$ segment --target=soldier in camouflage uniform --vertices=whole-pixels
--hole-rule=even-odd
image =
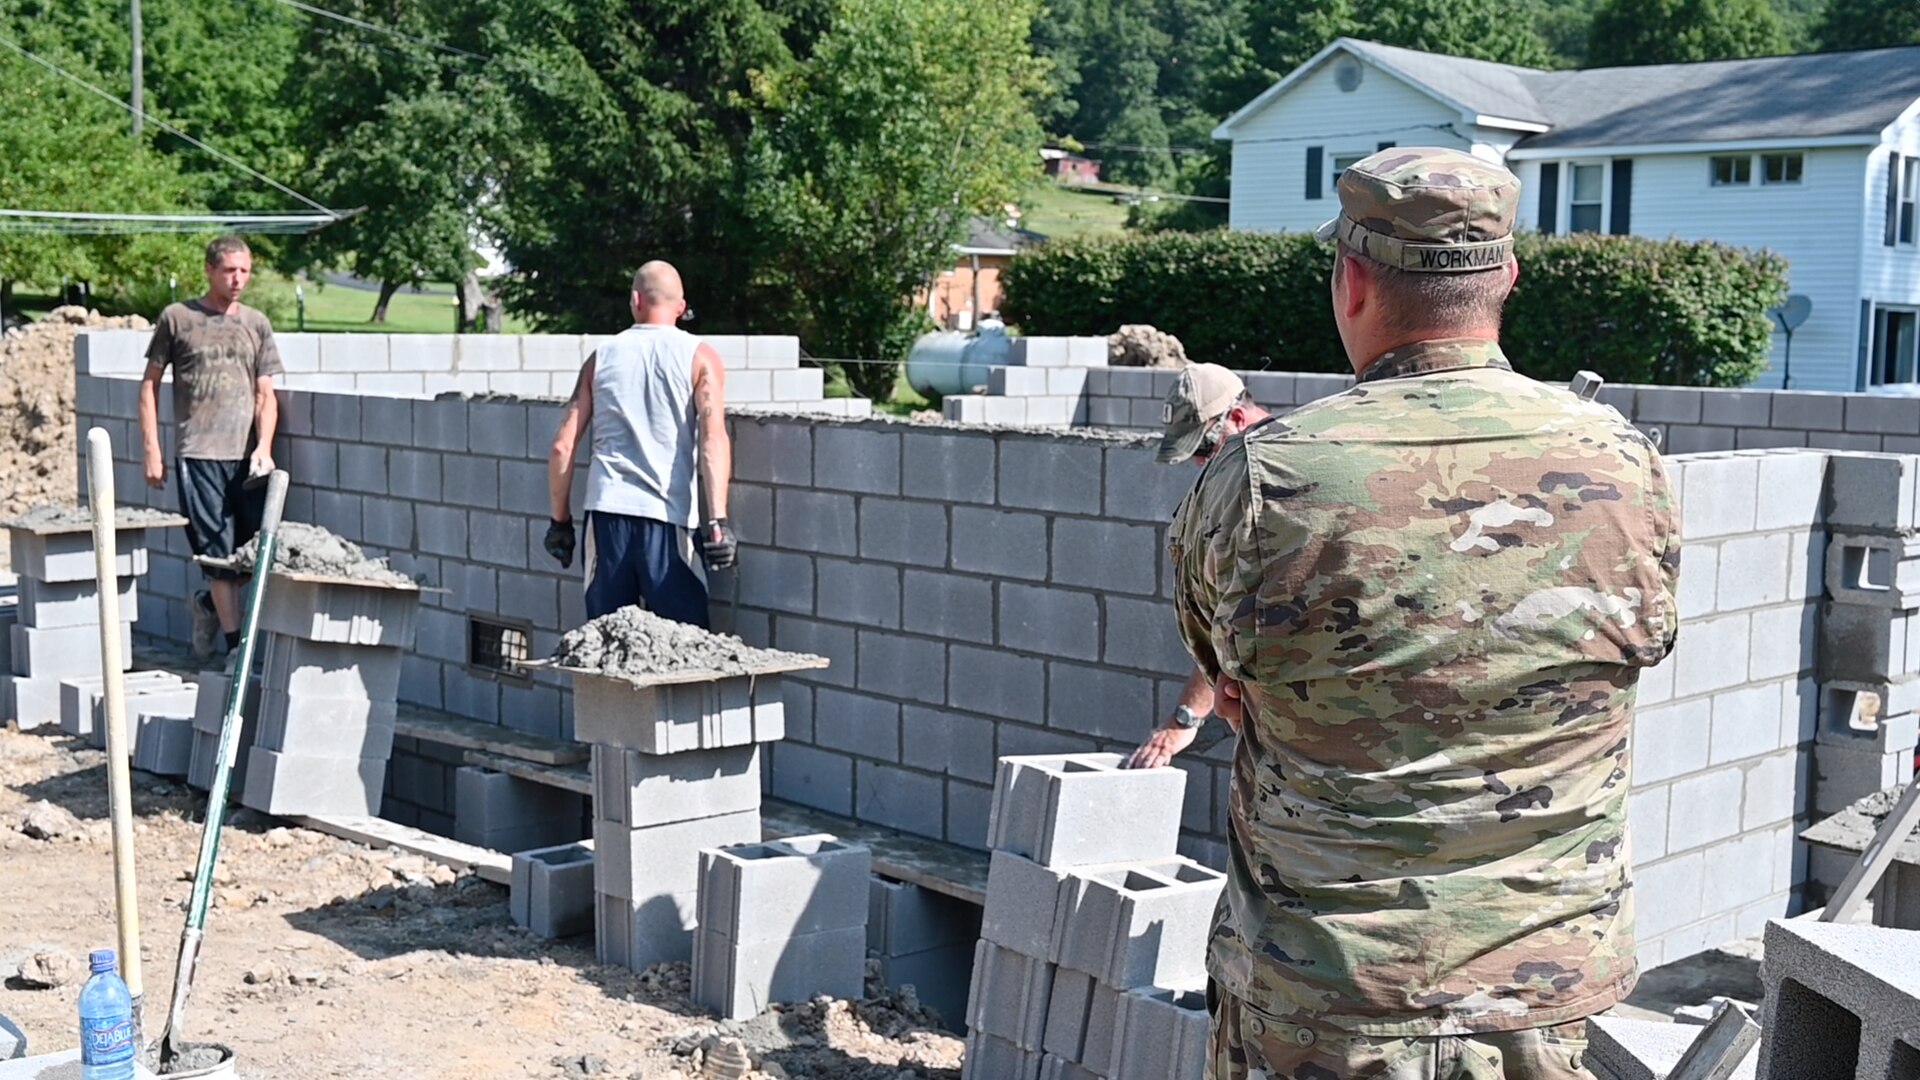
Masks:
[[[1639,673],[1668,654],[1677,632],[1678,511],[1658,452],[1614,410],[1513,372],[1498,343],[1499,310],[1518,275],[1510,240],[1520,183],[1505,169],[1451,150],[1397,147],[1366,158],[1339,179],[1341,216],[1321,231],[1340,245],[1332,286],[1336,319],[1359,384],[1231,440],[1209,463],[1170,531],[1180,632],[1199,666],[1218,681],[1219,711],[1241,727],[1230,792],[1230,880],[1210,940],[1211,1077],[1274,1080],[1566,1080],[1583,1076],[1584,1018],[1621,1000],[1637,979],[1625,813],[1630,719]]]

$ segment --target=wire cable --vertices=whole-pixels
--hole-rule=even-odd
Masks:
[[[9,38],[0,35],[0,44],[110,102],[202,150],[223,162],[323,213],[338,219],[342,215],[314,200],[177,128],[135,107],[130,103],[41,57]]]
[[[386,35],[449,54],[485,62],[495,61],[494,57],[423,38],[348,15],[296,0],[273,0],[278,3],[314,16],[335,20],[356,28]]]

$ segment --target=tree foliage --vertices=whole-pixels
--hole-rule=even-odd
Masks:
[[[1874,48],[1920,44],[1920,5],[1911,0],[1829,0],[1815,33],[1819,46],[1828,50]]]
[[[1589,66],[1617,66],[1733,59],[1782,54],[1789,47],[1784,26],[1768,0],[1606,0],[1595,13],[1590,31]]]

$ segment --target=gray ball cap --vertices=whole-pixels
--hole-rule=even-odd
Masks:
[[[1172,464],[1185,461],[1192,457],[1210,428],[1245,395],[1245,383],[1231,371],[1218,364],[1190,364],[1181,371],[1165,399],[1162,416],[1163,434],[1156,457],[1161,464]]]

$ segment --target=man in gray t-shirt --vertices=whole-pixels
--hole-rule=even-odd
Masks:
[[[273,379],[284,372],[267,317],[238,301],[253,269],[250,250],[238,236],[222,236],[208,245],[206,265],[209,287],[205,296],[168,306],[156,321],[139,401],[146,478],[151,487],[164,488],[168,472],[158,424],[159,386],[171,368],[177,433],[176,466],[182,512],[188,520],[188,541],[194,554],[225,558],[256,534],[264,507],[264,486],[247,489],[247,482],[272,471],[271,445],[278,419]],[[204,567],[210,589],[191,598],[196,653],[212,655],[217,628],[230,651],[238,644],[241,575]]]

